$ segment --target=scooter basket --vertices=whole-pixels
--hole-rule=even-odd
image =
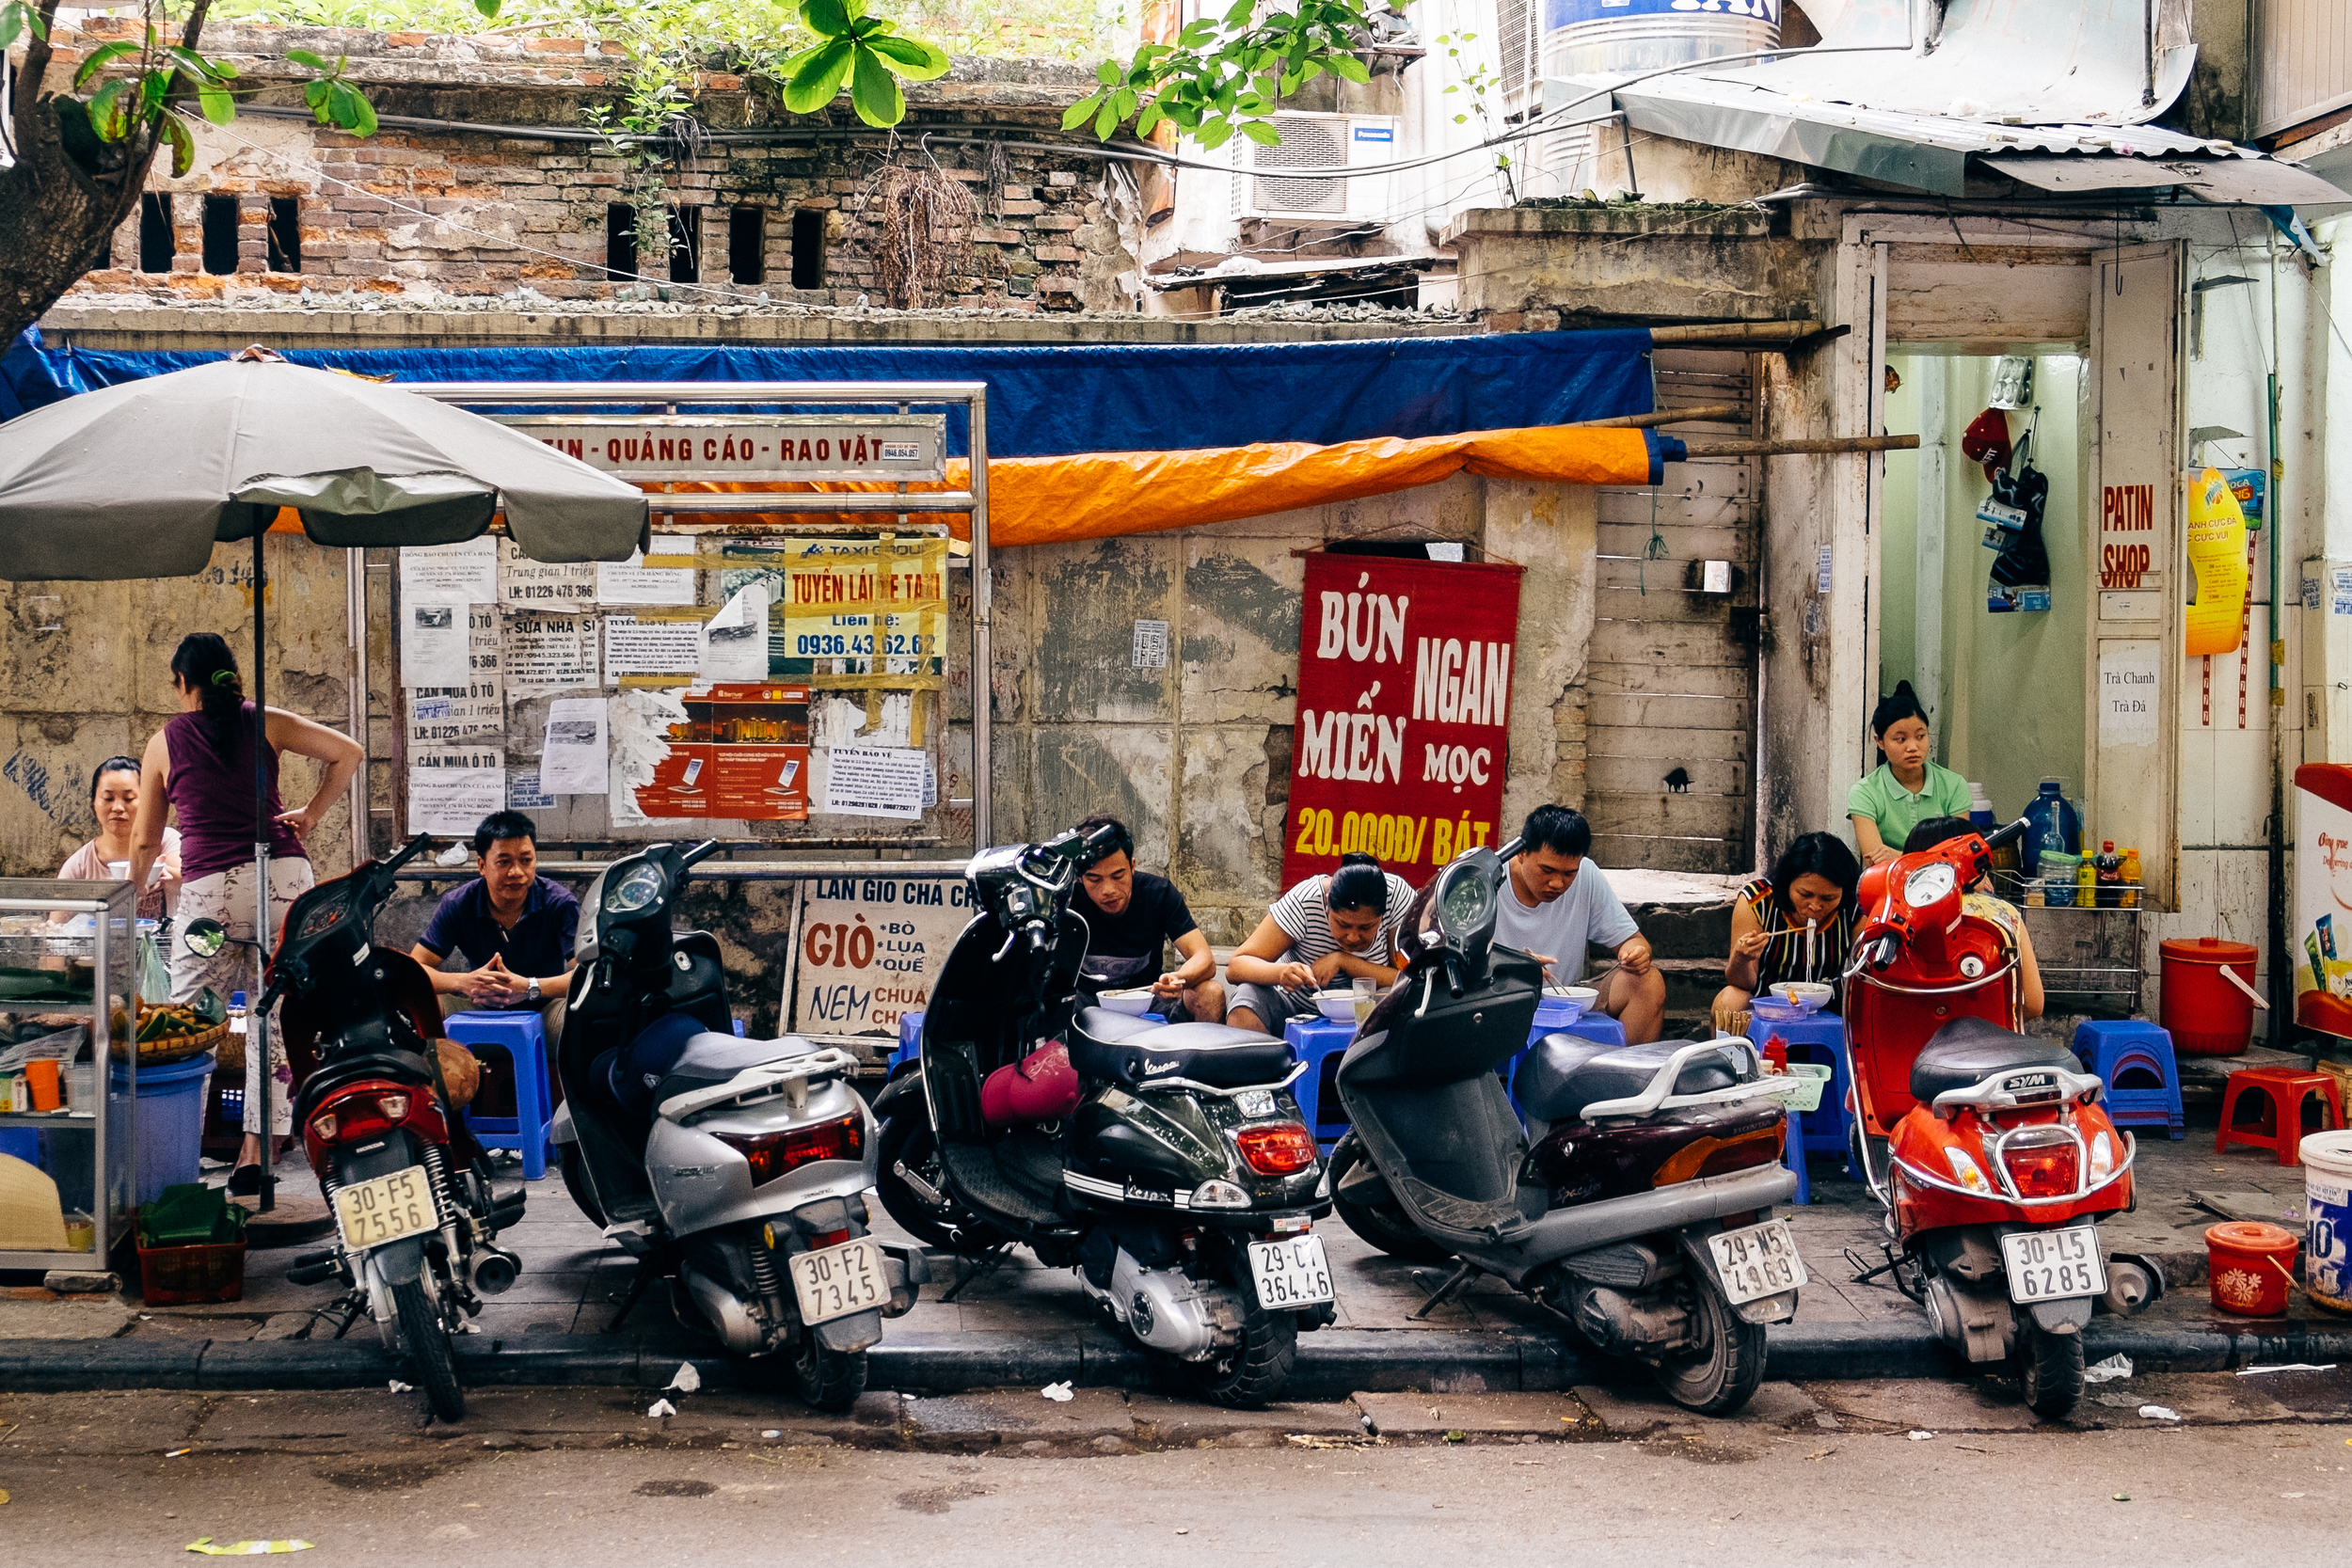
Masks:
[[[1783,1086],[1776,1098],[1791,1112],[1810,1113],[1819,1108],[1822,1093],[1833,1076],[1833,1069],[1828,1064],[1788,1063],[1787,1075],[1779,1080]]]

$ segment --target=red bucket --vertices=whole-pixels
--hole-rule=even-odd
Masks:
[[[2235,1055],[2247,1050],[2252,1030],[2254,1006],[2251,993],[2258,950],[2248,944],[2206,937],[2168,940],[2161,943],[2162,987],[2160,1022],[2180,1054]],[[2249,989],[2242,990],[2224,973],[2226,968]]]
[[[2211,1300],[2217,1308],[2233,1314],[2252,1317],[2281,1317],[2287,1310],[2293,1271],[2299,1246],[2298,1238],[2281,1227],[2257,1222],[2230,1222],[2210,1226],[2204,1233],[2209,1254]]]

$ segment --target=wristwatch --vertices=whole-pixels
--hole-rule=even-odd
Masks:
[[[532,1003],[537,1003],[542,1000],[542,992],[539,978],[532,977],[527,981],[526,991],[527,1000]]]

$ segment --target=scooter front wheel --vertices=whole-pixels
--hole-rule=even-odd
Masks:
[[[970,1255],[982,1254],[1004,1239],[1000,1232],[978,1218],[946,1192],[936,1136],[925,1108],[916,1105],[896,1113],[883,1121],[878,1138],[878,1194],[885,1209],[900,1226],[929,1245]],[[901,1167],[942,1197],[937,1204],[925,1197],[900,1171]]]
[[[392,1286],[391,1291],[402,1336],[434,1417],[452,1424],[463,1418],[466,1396],[456,1375],[448,1330],[434,1301],[428,1296],[421,1279]]]
[[[584,1156],[578,1143],[560,1145],[560,1169],[565,1188],[582,1213],[600,1227],[607,1223],[584,1167]]]
[[[1351,1200],[1340,1191],[1342,1180],[1368,1157],[1353,1130],[1340,1140],[1327,1161],[1327,1178],[1335,1208],[1342,1220],[1356,1236],[1384,1253],[1406,1261],[1427,1264],[1446,1262],[1454,1255],[1420,1231],[1395,1203],[1363,1203]]]
[[[1692,1281],[1692,1307],[1698,1349],[1688,1355],[1663,1360],[1653,1369],[1661,1386],[1675,1402],[1705,1416],[1728,1415],[1744,1405],[1762,1384],[1766,1361],[1766,1330],[1764,1324],[1746,1322],[1733,1309],[1712,1279],[1703,1277]]]
[[[2038,1416],[2050,1419],[2062,1419],[2075,1409],[2086,1388],[2085,1350],[2081,1334],[2052,1335],[2029,1320],[2021,1323],[2014,1355],[2025,1403]]]

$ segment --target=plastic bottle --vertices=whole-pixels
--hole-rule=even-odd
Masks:
[[[247,998],[245,990],[234,990],[231,995],[227,1022],[230,1034],[242,1036],[246,1034]]]
[[[2139,906],[2142,870],[2138,852],[2136,847],[2126,847],[2121,851],[2121,892],[2119,908],[2136,908]]]
[[[2094,860],[2086,857],[2076,866],[2075,906],[2081,908],[2095,907],[2099,898],[2098,875]]]
[[[1989,830],[1998,825],[1988,793],[1981,784],[1970,780],[1967,785],[1971,798],[1969,823],[1980,830]]]
[[[2042,780],[2034,800],[2024,814],[2031,824],[2022,845],[2025,874],[2030,877],[2039,874],[2041,851],[2047,848],[2070,854],[2080,853],[2081,824],[2078,811],[2063,798],[2061,781],[2052,777]]]

